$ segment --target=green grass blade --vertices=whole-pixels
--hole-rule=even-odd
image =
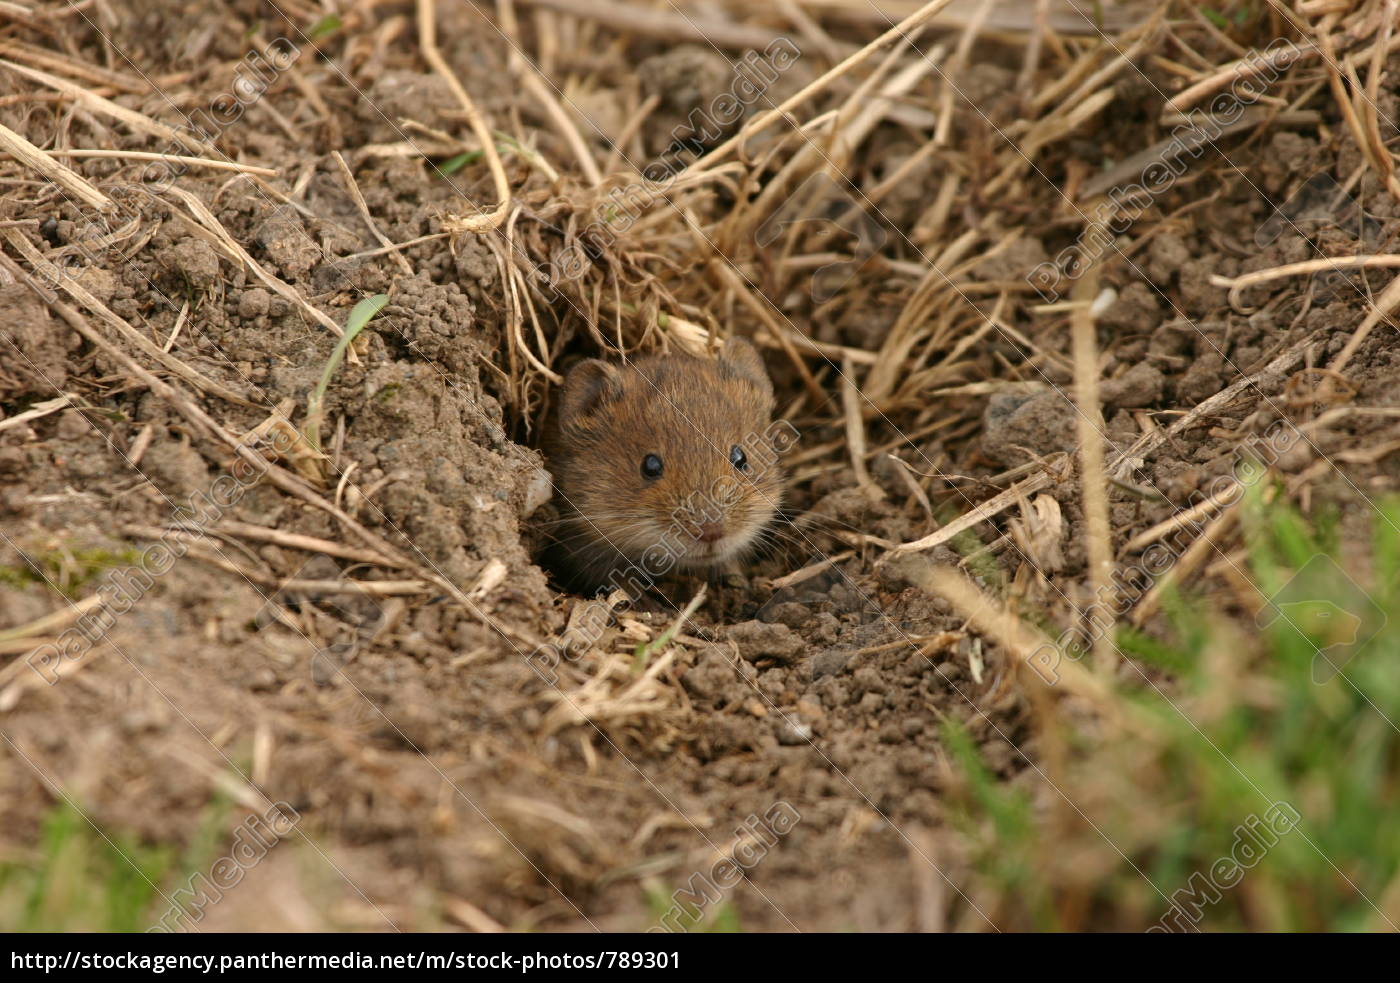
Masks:
[[[338,341],[324,369],[319,382],[308,403],[305,431],[306,439],[315,451],[320,451],[319,431],[324,411],[324,397],[334,373],[339,367],[349,346],[364,328],[387,304],[389,299],[386,294],[376,294],[357,303],[349,315],[343,336]]]

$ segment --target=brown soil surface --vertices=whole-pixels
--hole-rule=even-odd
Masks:
[[[1109,108],[1051,142],[990,195],[1026,107],[1017,96],[1025,37],[981,40],[954,100],[931,72],[899,98],[905,117],[881,120],[845,166],[864,193],[909,164],[881,201],[873,251],[842,230],[803,252],[857,254],[825,295],[729,225],[796,152],[791,135],[755,142],[734,175],[689,200],[710,238],[692,236],[665,200],[650,207],[658,222],[589,253],[597,274],[519,311],[511,248],[547,261],[595,215],[570,145],[521,81],[499,25],[470,4],[438,4],[442,54],[496,132],[513,198],[510,221],[485,237],[453,228],[498,198],[481,154],[445,176],[409,146],[441,164],[475,143],[454,92],[421,57],[412,4],[358,4],[313,42],[314,4],[109,1],[0,25],[0,121],[112,198],[109,215],[0,155],[0,629],[29,624],[110,588],[162,534],[186,549],[94,646],[48,682],[13,644],[0,654],[0,847],[28,851],[61,796],[99,825],[152,843],[188,843],[220,795],[235,802],[229,826],[282,801],[301,816],[297,831],[210,913],[206,928],[645,930],[671,905],[659,902],[753,835],[743,824],[786,802],[801,818],[727,897],[744,931],[987,929],[1000,917],[967,899],[968,852],[946,809],[960,782],[939,736],[946,720],[962,722],[1002,781],[1034,784],[1041,753],[1026,685],[1003,649],[921,585],[930,564],[952,564],[1062,628],[1089,591],[1076,445],[1070,320],[1025,286],[1028,273],[1077,239],[1082,226],[1064,194],[1169,135],[1161,109],[1183,87],[1173,40],[1156,35],[1106,85]],[[1141,454],[1109,496],[1114,549],[1199,499],[1276,420],[1313,421],[1335,406],[1396,407],[1400,372],[1393,327],[1381,323],[1338,374],[1328,370],[1394,271],[1276,279],[1231,301],[1211,280],[1330,254],[1395,252],[1400,204],[1374,176],[1323,85],[1296,107],[1308,65],[1285,77],[1288,118],[1224,135],[1152,202],[1096,276],[1117,294],[1096,321],[1109,460],[1246,378],[1250,384]],[[536,364],[676,344],[680,328],[655,312],[758,338],[799,442],[789,455],[792,517],[780,546],[750,565],[747,583],[712,584],[700,609],[640,672],[633,653],[669,628],[696,585],[682,582],[618,617],[587,653],[542,672],[535,647],[561,633],[587,601],[558,591],[533,559],[544,461],[537,447],[552,388]],[[729,79],[743,46],[691,46],[518,3],[520,46],[571,99],[569,116],[599,164],[649,94],[658,98],[621,157],[696,152],[670,136]],[[63,147],[166,152],[171,142],[10,67],[58,75],[144,118],[173,126],[230,90],[243,57],[281,35],[300,49],[295,64],[205,145],[175,152],[275,169],[269,178],[189,166],[164,191],[139,192],[144,161],[61,157]],[[1336,504],[1345,536],[1367,500],[1400,484],[1394,416],[1340,414],[1273,464],[1298,493]],[[328,386],[320,465],[303,447],[205,523],[187,508],[240,466],[228,442],[284,417],[298,428],[337,338],[310,310],[341,326],[359,298],[390,297]],[[774,318],[822,344],[904,359],[904,369],[844,363],[876,405],[862,420],[871,455],[865,485],[851,465],[840,358],[806,357],[819,402],[771,333]],[[889,558],[888,544],[919,539],[1010,485],[995,476],[1024,465],[1047,470],[1054,520],[1031,499],[935,550]],[[1344,186],[1356,209],[1340,222],[1289,218],[1273,237],[1256,231],[1315,174]],[[803,59],[770,93],[783,99],[829,65],[811,39],[793,33]],[[884,29],[875,20],[830,18],[821,36],[854,50]],[[716,269],[723,255],[774,305],[759,318]],[[1390,54],[1377,112],[1394,138],[1400,55]],[[919,119],[949,113],[947,143],[920,159]],[[783,18],[720,4],[734,24],[791,33]],[[921,329],[895,357],[882,347],[901,316]],[[861,72],[799,114],[843,106]],[[1067,64],[1047,49],[1035,85],[1048,88]],[[950,51],[962,34],[939,27],[917,43]],[[924,275],[943,250],[956,290]],[[827,557],[837,561],[783,587],[773,581]],[[37,255],[63,280],[32,289]],[[1189,36],[1222,64],[1230,53],[1199,30]],[[379,584],[377,595],[331,588],[334,580]],[[67,407],[5,425],[66,393]],[[959,184],[944,210],[930,207],[954,175]],[[636,317],[621,329],[613,289]],[[152,348],[199,375],[181,377]],[[438,235],[388,255],[376,249]]]

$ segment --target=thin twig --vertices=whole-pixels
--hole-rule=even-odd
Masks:
[[[504,222],[511,203],[511,190],[500,156],[496,148],[494,134],[474,102],[438,50],[436,39],[435,0],[417,0],[417,10],[420,48],[425,59],[447,83],[461,105],[469,125],[483,150],[494,182],[497,199],[495,206],[489,211],[482,210],[475,216],[462,217],[458,220],[462,231],[480,233],[496,229]]]
[[[1090,303],[1098,291],[1098,266],[1092,266],[1075,285],[1075,299],[1082,302],[1071,318],[1079,449],[1082,507],[1085,518],[1085,538],[1092,600],[1089,607],[1091,617],[1101,617],[1113,607],[1113,557],[1106,482],[1102,416],[1099,399],[1098,360],[1093,309]],[[1117,665],[1118,657],[1110,626],[1092,625],[1096,668],[1106,676],[1111,675]],[[1100,227],[1085,235],[1103,234]]]

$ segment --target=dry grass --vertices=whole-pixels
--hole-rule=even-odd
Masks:
[[[1076,626],[1086,595],[1111,591],[1116,554],[1139,549],[1207,514],[1213,517],[1174,571],[1124,619],[1139,626],[1157,612],[1166,590],[1237,546],[1237,513],[1214,502],[1147,528],[1113,528],[1110,499],[1148,454],[1314,358],[1306,338],[1163,425],[1152,420],[1123,452],[1105,450],[1099,398],[1100,358],[1093,313],[1101,268],[1081,278],[1069,302],[1041,304],[1027,280],[987,272],[1025,243],[1091,237],[1112,178],[1060,160],[1064,145],[1114,128],[1104,116],[1142,64],[1175,78],[1161,127],[1254,70],[1242,43],[1186,2],[1153,5],[1149,16],[1114,8],[1107,36],[1051,4],[788,2],[749,18],[738,4],[707,5],[705,16],[611,0],[506,0],[490,5],[498,51],[539,129],[487,109],[499,101],[443,54],[434,0],[418,0],[413,12],[382,21],[369,3],[343,13],[349,54],[371,58],[377,44],[416,45],[424,68],[443,78],[460,107],[461,133],[409,126],[413,141],[326,154],[380,248],[369,252],[411,278],[410,248],[437,239],[454,250],[484,242],[500,274],[493,300],[507,329],[496,363],[513,419],[532,429],[546,412],[564,360],[582,350],[618,356],[659,349],[707,350],[734,332],[763,344],[791,400],[784,410],[812,439],[793,466],[796,497],[813,497],[832,471],[847,471],[872,500],[888,496],[871,474],[883,454],[900,454],[899,479],[924,532],[898,544],[861,534],[856,555],[879,563],[944,546],[1021,508],[1023,517],[997,547],[1028,563],[1027,502],[1072,483],[1084,518],[1072,526],[1088,560],[1044,581],[1058,630]],[[299,443],[271,463],[250,446],[252,437],[295,428],[307,406],[267,406],[254,394],[211,377],[169,340],[154,340],[65,272],[41,243],[39,224],[57,198],[81,201],[101,215],[108,246],[137,245],[163,219],[177,223],[333,337],[344,329],[319,298],[269,269],[184,179],[144,204],[117,194],[127,163],[163,159],[203,172],[223,170],[295,205],[298,174],[226,159],[220,149],[116,98],[144,91],[140,78],[45,47],[34,33],[0,46],[0,71],[21,84],[10,104],[60,99],[110,135],[110,147],[41,146],[0,125],[0,282],[37,277],[62,289],[48,306],[201,441],[261,468],[287,501],[326,516],[334,533],[316,537],[245,523],[224,523],[228,538],[341,557],[359,564],[359,579],[301,582],[194,547],[193,555],[267,588],[359,591],[423,601],[439,596],[517,647],[543,643],[546,628],[504,621],[491,612],[504,571],[484,570],[476,583],[454,583],[412,548],[363,524],[345,496],[367,494],[343,464],[336,476]],[[638,152],[658,101],[634,96],[610,133],[580,109],[609,74],[629,70],[621,45],[607,45],[593,60],[569,46],[598,36],[599,26],[667,43],[691,40],[728,54],[784,31],[801,38],[811,72],[780,98],[768,92],[741,126],[684,166],[662,193],[631,194],[638,213],[623,227],[610,192],[647,187]],[[1361,152],[1365,170],[1400,201],[1393,151],[1374,109],[1386,57],[1400,49],[1395,0],[1323,4],[1315,17],[1270,0],[1252,35],[1287,38],[1300,67],[1271,87],[1262,111],[1227,133],[1242,140],[1335,110]],[[689,709],[670,672],[707,642],[682,633],[690,608],[667,630],[623,618],[550,698],[539,734],[577,733],[587,756],[613,740],[663,753],[673,747]],[[362,161],[423,150],[479,153],[487,174],[475,210],[443,215],[427,236],[395,244],[381,228],[355,175]],[[973,470],[985,396],[1048,389],[1068,371],[1080,417],[1079,452],[964,481],[948,469]],[[608,865],[603,836],[586,820],[534,799],[507,803],[515,822],[559,843],[551,868],[585,881]],[[1022,661],[1045,635],[1016,610],[947,571],[928,582],[982,634]],[[1238,309],[1244,291],[1328,268],[1395,269],[1400,256],[1379,254],[1325,258],[1215,279]],[[961,91],[981,52],[1018,65],[1024,84],[988,118]],[[814,175],[847,192],[836,222],[793,221],[770,240],[763,228]],[[1096,636],[1098,677],[1074,671],[1063,692],[1101,711],[1120,658],[1107,631]],[[1400,276],[1378,294],[1330,369],[1339,374],[1375,328],[1395,326]],[[1149,211],[1105,265],[1120,264],[1180,217]],[[1051,753],[1063,736],[1051,695],[1027,696]],[[881,216],[910,181],[932,182],[939,179],[898,224]],[[60,615],[11,629],[0,643],[47,636],[63,626]],[[331,98],[302,80],[305,119],[327,119]],[[790,570],[770,586],[799,585],[852,553]],[[814,272],[838,266],[853,275],[832,295],[813,291]],[[886,245],[869,251],[838,230],[877,225]],[[458,898],[455,917],[478,928],[499,928],[490,916]],[[575,276],[544,282],[562,255],[587,258]],[[150,137],[185,153],[151,154],[122,144]],[[266,416],[254,433],[230,421],[250,405]],[[0,423],[5,428],[64,408],[55,401]],[[946,457],[931,459],[911,435],[934,435]],[[23,5],[3,8],[21,30],[38,23]],[[1133,155],[1162,152],[1147,136]],[[910,151],[887,167],[892,142]],[[0,708],[20,697],[0,688]]]
[[[771,265],[753,246],[756,231],[781,195],[812,173],[851,172],[871,134],[910,86],[938,71],[938,104],[951,109],[956,84],[939,66],[892,42],[918,36],[918,28],[949,4],[944,0],[926,5],[745,126],[680,177],[675,192],[656,202],[639,224],[645,234],[623,233],[609,250],[581,243],[597,256],[584,275],[564,284],[565,305],[539,310],[534,267],[581,244],[552,232],[589,226],[603,186],[637,184],[642,175],[622,170],[604,176],[553,91],[512,47],[510,59],[576,159],[581,180],[557,178],[546,188],[511,190],[492,129],[437,48],[434,3],[420,0],[417,11],[420,48],[427,63],[447,80],[489,165],[498,201],[478,215],[445,219],[445,230],[466,236],[509,227],[498,259],[509,267],[510,291],[502,300],[515,327],[510,364],[521,413],[534,413],[543,383],[559,381],[550,367],[577,316],[599,345],[626,353],[645,347],[702,347],[721,330],[716,319],[705,328],[679,313],[751,312],[807,382],[814,404],[822,393],[791,337],[806,337],[801,316],[775,307],[769,298],[786,296],[807,268],[808,235],[798,226],[770,251],[780,262]],[[997,214],[996,200],[1016,201],[1038,151],[1091,122],[1111,95],[1109,83],[1156,31],[1157,18],[1121,56],[1109,45],[1093,45],[1061,69],[1064,83],[1041,94],[1017,125],[1021,141],[998,148],[977,170],[996,173],[979,229],[958,229],[943,201],[920,222],[919,254],[932,260],[879,350],[846,353],[843,362],[826,364],[842,373],[847,440],[857,477],[867,483],[862,418],[877,419],[919,403],[918,393],[965,376],[971,366],[956,360],[966,346],[949,344],[971,330],[973,341],[998,325],[964,291],[970,256],[985,257],[985,229],[998,229],[1003,243],[1026,233],[1013,214]],[[157,351],[132,327],[52,269],[19,230],[9,229],[6,237],[33,270],[63,284],[79,305],[143,348],[146,356],[204,392],[235,402],[242,399],[170,354]],[[31,52],[14,51],[77,75],[69,80],[15,65],[14,69],[140,131],[179,140],[192,150],[210,151],[154,120],[116,106],[89,88],[90,74]],[[0,141],[14,159],[104,212],[113,209],[112,199],[57,159],[4,128]],[[174,189],[180,204],[194,212],[192,227],[211,234],[211,242],[333,332],[340,327],[252,259],[193,197]],[[133,375],[167,397],[194,424],[237,448],[238,440],[114,347]],[[738,150],[753,155],[755,138],[785,119],[796,124],[797,140],[785,132],[758,157],[765,167],[719,166]],[[743,203],[716,223],[695,218],[713,211],[715,183],[724,182]],[[820,109],[840,79],[854,85],[859,114]],[[962,34],[951,68],[962,65],[986,17],[984,5]],[[1224,83],[1224,69],[1202,73],[1174,109]],[[924,144],[934,156],[962,157],[948,145],[948,114]],[[718,278],[678,278],[675,271],[693,266],[697,254],[714,256]],[[289,473],[277,472],[287,488],[321,508],[337,511]],[[560,3],[560,11],[605,18],[621,5]],[[339,514],[349,533],[387,557],[396,552]],[[1331,30],[1346,27],[1332,14],[1319,25],[1318,40],[1334,64]],[[1009,504],[1038,489],[1045,479],[1035,475],[996,499]],[[1094,534],[1096,583],[1106,575],[1102,523]],[[506,44],[515,45],[518,29],[508,1],[500,9]],[[738,26],[707,22],[702,37],[742,37]],[[1350,23],[1375,23],[1379,53],[1391,31],[1360,10]],[[343,158],[336,156],[366,220],[373,224]],[[95,344],[109,347],[79,315],[70,318]],[[967,519],[984,520],[995,512],[974,506]],[[765,169],[779,174],[752,195]],[[523,330],[526,320],[536,329],[533,349]],[[997,298],[998,309],[1018,290],[1014,286]],[[848,296],[835,303],[854,308],[861,298]],[[561,310],[582,312],[551,325]],[[1052,36],[1051,48],[1066,53],[1065,42]],[[883,56],[862,80],[860,73],[881,52]],[[896,375],[908,383],[905,397],[897,391]],[[852,354],[870,368],[862,379]],[[531,227],[531,217],[544,217],[550,224]],[[195,157],[212,167],[231,163]],[[904,429],[919,429],[925,414]],[[876,192],[862,206],[879,204]]]

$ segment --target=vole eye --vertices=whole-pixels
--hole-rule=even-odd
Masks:
[[[730,461],[733,466],[741,472],[747,472],[749,469],[749,463],[744,452],[737,444],[731,448],[730,455]]]
[[[648,454],[643,459],[641,466],[641,472],[644,478],[653,480],[660,477],[663,472],[663,464],[661,458],[654,454]]]

